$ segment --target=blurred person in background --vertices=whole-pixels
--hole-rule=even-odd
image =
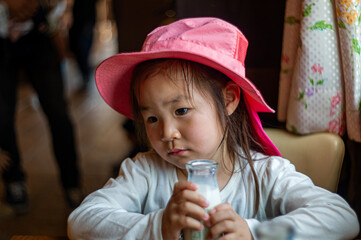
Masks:
[[[94,28],[96,21],[96,6],[97,0],[74,0],[72,15],[73,17],[72,25],[69,31],[69,45],[70,49],[73,54],[78,66],[81,73],[82,79],[82,85],[81,89],[86,90],[88,84],[90,79],[92,69],[89,63],[89,56],[90,52],[93,42]]]
[[[25,213],[28,209],[28,194],[25,181],[26,177],[23,169],[19,152],[15,130],[15,126],[17,91],[20,70],[24,70],[27,79],[32,85],[36,93],[43,111],[46,115],[51,133],[54,153],[60,172],[60,178],[67,202],[71,208],[75,207],[82,201],[82,192],[80,188],[80,175],[78,167],[74,133],[72,122],[69,115],[66,100],[64,96],[64,84],[60,67],[60,63],[64,56],[66,49],[64,38],[62,34],[71,25],[71,12],[72,2],[68,0],[0,0],[0,76],[1,80],[0,95],[0,148],[7,152],[11,160],[2,173],[5,192],[5,201],[18,213]]]
[[[13,216],[14,214],[14,213],[13,209],[8,206],[8,205],[3,203],[1,199],[0,201],[0,221],[1,221],[8,218]],[[8,165],[10,161],[10,159],[7,153],[0,148],[0,174],[4,168],[5,169]]]

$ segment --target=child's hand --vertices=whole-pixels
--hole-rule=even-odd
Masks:
[[[208,239],[213,239],[215,237],[224,233],[224,236],[219,238],[218,240],[229,239],[236,239],[249,240],[253,239],[252,235],[249,229],[246,221],[233,210],[232,206],[228,203],[223,203],[218,205],[209,212],[210,218],[206,223],[207,226],[210,227],[208,235]]]
[[[174,239],[179,239],[182,229],[189,228],[200,230],[204,228],[200,220],[204,221],[209,219],[207,212],[203,209],[209,205],[209,204],[203,196],[195,191],[197,190],[197,186],[193,183],[185,181],[182,182],[179,182],[174,185],[174,190],[172,195],[163,214],[162,223],[162,233],[163,239],[167,240]]]

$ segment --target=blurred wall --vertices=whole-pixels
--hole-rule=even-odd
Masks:
[[[173,20],[171,16],[167,15],[167,10],[174,9],[173,4],[175,3],[171,0],[112,0],[112,8],[118,31],[118,44],[119,52],[139,51],[146,36],[146,35],[156,27],[167,23]]]

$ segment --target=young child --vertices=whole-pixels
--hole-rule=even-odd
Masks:
[[[221,234],[221,239],[255,239],[255,228],[270,222],[292,225],[297,232],[296,239],[349,239],[357,235],[359,227],[355,213],[343,199],[337,195],[315,186],[308,177],[295,171],[295,167],[287,160],[283,158],[264,132],[257,113],[261,111],[269,112],[273,111],[265,102],[257,89],[245,76],[245,58],[248,42],[241,32],[233,25],[216,18],[193,18],[180,20],[166,26],[159,27],[149,34],[140,52],[119,54],[104,61],[96,70],[96,82],[100,93],[106,102],[117,111],[136,121],[139,132],[145,135],[152,151],[140,153],[132,159],[127,159],[122,163],[119,175],[116,179],[110,179],[104,187],[90,194],[77,209],[72,212],[68,220],[68,234],[71,239],[179,239],[184,229],[188,228],[200,230],[208,226],[210,240]],[[208,213],[203,209],[209,205],[206,199],[196,192],[197,185],[187,181],[186,163],[195,159],[211,159],[219,163],[217,178],[222,202]]]

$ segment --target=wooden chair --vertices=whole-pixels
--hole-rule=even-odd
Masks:
[[[317,133],[306,135],[298,135],[279,129],[267,128],[264,130],[279,150],[282,156],[283,157],[291,161],[295,166],[297,171],[305,174],[311,178],[315,185],[316,185],[336,193],[345,152],[345,146],[343,141],[340,136],[330,133]]]

